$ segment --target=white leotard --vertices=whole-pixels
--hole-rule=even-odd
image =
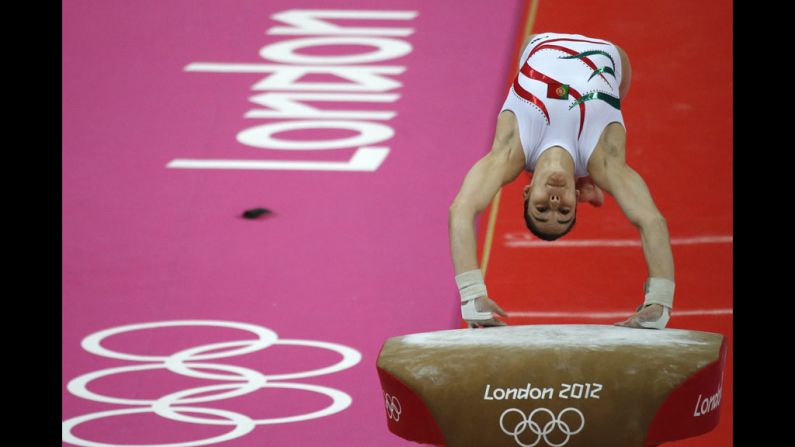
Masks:
[[[607,41],[574,34],[543,33],[536,36],[525,48],[521,57],[521,69],[510,89],[501,111],[510,110],[517,118],[521,142],[526,160],[526,169],[532,172],[539,157],[544,151],[558,145],[570,153],[575,163],[575,177],[588,176],[587,163],[605,127],[612,122],[624,123],[619,104],[619,88],[622,70],[619,52],[613,44]],[[568,88],[568,98],[557,99],[566,95],[566,84]]]

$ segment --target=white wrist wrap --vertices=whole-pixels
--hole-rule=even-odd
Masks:
[[[487,292],[481,271],[477,269],[458,274],[455,278],[459,291],[462,303],[483,296],[487,296]]]
[[[476,321],[489,320],[493,318],[492,313],[490,312],[482,312],[478,311],[476,307],[475,300],[471,300],[461,306],[462,318],[467,321]]]
[[[461,310],[463,319],[468,321],[487,320],[493,318],[492,312],[481,312],[477,310],[475,303],[475,298],[487,296],[487,291],[480,269],[470,271],[459,274],[455,278],[456,282],[458,286],[462,304]]]
[[[658,304],[663,306],[663,311],[661,317],[655,321],[641,322],[640,326],[644,328],[653,329],[664,329],[670,318],[670,309],[672,308],[674,291],[675,286],[674,282],[664,278],[648,278],[644,285],[645,299],[643,304],[638,310],[650,304]]]
[[[659,304],[671,309],[673,306],[673,301],[675,285],[674,282],[664,278],[648,278],[644,286],[645,297],[644,306],[651,304]]]

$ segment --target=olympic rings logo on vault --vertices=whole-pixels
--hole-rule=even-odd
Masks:
[[[388,416],[389,419],[398,422],[400,418],[402,411],[402,407],[399,401],[396,396],[391,396],[387,393],[385,393],[385,405]]]
[[[568,443],[570,437],[582,431],[585,424],[585,418],[581,411],[572,407],[562,410],[557,416],[550,409],[542,408],[536,408],[526,416],[522,410],[515,408],[510,408],[504,411],[500,418],[500,427],[504,433],[513,437],[518,445],[524,447],[534,447],[543,439],[548,446],[553,447],[561,447]],[[506,428],[504,418],[511,413],[518,413],[520,420],[512,429]],[[576,429],[572,429],[563,419],[564,414],[572,412],[577,416],[578,426]],[[526,429],[536,437],[533,443],[524,443],[520,440],[520,436],[524,433]],[[562,441],[556,443],[550,440],[548,436],[554,432],[557,427],[564,437]],[[547,415],[549,419],[542,427],[538,422],[534,421],[535,416],[540,413]]]
[[[361,361],[361,354],[355,349],[339,344],[312,340],[280,339],[274,331],[257,325],[225,321],[186,320],[133,324],[100,331],[83,338],[82,349],[99,356],[139,363],[135,365],[109,368],[84,374],[70,381],[67,386],[68,391],[78,397],[92,401],[131,407],[85,414],[62,422],[62,440],[67,443],[87,447],[123,447],[122,444],[83,439],[74,434],[75,427],[95,420],[117,416],[145,413],[152,413],[172,421],[217,426],[230,426],[230,431],[214,437],[177,443],[159,444],[129,444],[138,447],[188,447],[209,445],[242,437],[254,430],[258,425],[283,424],[320,418],[343,411],[351,405],[352,399],[348,394],[334,388],[288,381],[330,374],[353,367]],[[115,351],[102,347],[102,341],[109,337],[128,332],[179,326],[190,327],[217,327],[244,330],[257,335],[256,339],[221,342],[192,347],[166,356],[140,355]],[[264,388],[286,388],[322,394],[331,398],[332,402],[328,407],[309,413],[263,419],[254,419],[241,413],[202,406],[200,404],[246,395]],[[187,377],[218,381],[223,383],[181,390],[152,400],[126,398],[100,394],[88,389],[88,385],[96,380],[110,375],[161,369]],[[219,359],[247,354],[266,349],[274,345],[283,345],[319,348],[334,351],[342,355],[342,359],[335,364],[317,369],[292,373],[267,375],[248,368],[210,362]]]

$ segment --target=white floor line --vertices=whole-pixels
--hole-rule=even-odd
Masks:
[[[597,319],[620,318],[625,318],[632,314],[633,309],[628,309],[623,311],[599,312],[536,312],[532,311],[524,312],[508,312],[509,317],[549,318],[578,318]],[[733,309],[728,309],[678,310],[674,308],[671,317],[694,316],[721,315],[733,315]]]
[[[505,235],[504,244],[508,247],[515,248],[520,247],[541,248],[564,247],[641,247],[640,239],[606,239],[584,240],[569,240],[545,241],[534,239],[529,239],[530,235],[526,234],[509,233]],[[671,245],[717,244],[729,244],[733,243],[733,236],[704,236],[702,237],[678,238],[671,238]]]

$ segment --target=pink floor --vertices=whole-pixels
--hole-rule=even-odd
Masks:
[[[284,445],[369,446],[407,445],[387,431],[383,400],[374,366],[380,345],[390,336],[459,327],[446,235],[447,209],[466,169],[490,147],[494,119],[502,102],[515,38],[523,21],[521,0],[490,1],[345,1],[75,0],[63,5],[63,419],[70,428],[65,445],[176,445],[280,446]],[[268,34],[273,28],[290,26],[273,17],[277,12],[320,9],[402,11],[404,19],[331,19],[342,27],[371,27],[357,38],[391,39],[387,46],[401,55],[380,61],[340,62],[334,65],[388,66],[400,73],[381,76],[397,82],[383,91],[321,90],[327,93],[382,95],[382,102],[311,102],[320,110],[393,112],[395,116],[375,118],[244,117],[249,111],[266,109],[251,98],[278,90],[256,85],[272,72],[213,72],[191,69],[206,64],[245,64],[252,71],[286,63],[262,59],[292,40],[337,38],[316,29],[306,35]],[[324,129],[281,132],[272,136],[285,141],[350,141],[338,149],[292,150],[252,147],[269,124],[322,121],[361,121],[393,135],[379,141],[353,142],[359,131]],[[337,39],[336,46],[316,45],[295,51],[303,61],[336,55],[374,54],[375,48]],[[364,146],[389,150],[385,158],[370,171],[316,170],[350,165],[355,152]],[[243,160],[245,169],[173,167],[175,160]],[[239,214],[251,207],[266,207],[276,213],[266,219],[245,220]],[[300,82],[356,84],[327,74],[310,74]],[[408,35],[377,35],[379,29],[411,29]],[[90,335],[115,329],[106,337]]]

